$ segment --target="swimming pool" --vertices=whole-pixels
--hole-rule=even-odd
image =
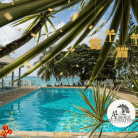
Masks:
[[[20,131],[45,131],[64,132],[62,131],[71,132],[87,132],[88,130],[89,129],[81,130],[76,130],[79,128],[84,127],[91,124],[92,119],[91,121],[90,119],[88,123],[84,118],[76,118],[72,116],[67,114],[67,113],[69,113],[62,109],[66,109],[68,110],[82,113],[82,112],[73,106],[70,104],[72,104],[89,109],[87,105],[82,99],[77,90],[78,89],[70,88],[42,88],[35,91],[29,94],[10,103],[0,108],[0,128],[1,130],[3,124],[7,124],[8,120],[8,124],[12,126],[14,131],[16,129]],[[125,128],[117,128],[109,123],[104,127],[103,132],[118,132],[123,130]],[[86,94],[89,100],[93,103],[92,98],[92,89],[87,89]],[[133,125],[125,131],[129,131],[133,129],[136,125],[136,124]],[[13,111],[13,116],[10,121],[9,121],[11,115],[11,111]],[[17,122],[17,128],[15,128]],[[14,118],[15,120],[12,119]]]

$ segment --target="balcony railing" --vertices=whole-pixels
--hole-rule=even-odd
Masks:
[[[40,83],[40,80],[21,80],[16,82],[15,81],[12,85],[10,80],[4,80],[2,84],[2,82],[0,82],[0,92],[2,92],[16,89],[20,89],[20,90],[24,89],[28,89],[36,87],[40,88],[41,87],[80,87],[84,86],[82,87],[86,86],[89,80],[82,80],[84,81],[75,80],[72,79],[68,81],[66,80],[63,81],[63,80],[59,82],[54,80],[48,81],[49,82],[41,81]],[[108,80],[107,85],[108,86],[110,86],[111,85],[113,81],[112,80]],[[96,84],[96,81],[94,81],[94,84]],[[93,83],[90,85],[93,86]],[[104,84],[104,82],[101,83]]]

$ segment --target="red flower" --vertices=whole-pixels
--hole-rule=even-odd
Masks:
[[[3,130],[8,130],[8,126],[6,125],[1,126],[3,127]]]
[[[8,129],[7,134],[11,135],[10,134],[12,133],[12,129]]]
[[[6,137],[7,133],[5,131],[1,131],[1,134],[0,134],[2,137]]]

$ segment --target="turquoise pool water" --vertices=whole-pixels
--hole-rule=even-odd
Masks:
[[[0,108],[0,129],[2,129],[2,124],[7,124],[13,127],[11,128],[15,130],[26,131],[51,131],[60,132],[64,131],[73,132],[87,132],[88,130],[89,129],[81,130],[76,130],[79,128],[84,127],[91,124],[93,120],[89,120],[85,118],[79,117],[76,118],[68,114],[68,112],[62,109],[66,109],[68,110],[83,113],[75,107],[70,104],[72,104],[76,105],[80,107],[84,107],[88,109],[89,111],[89,107],[86,104],[81,98],[81,97],[78,92],[77,89],[53,88],[42,88],[35,91],[27,95],[8,104]],[[123,130],[125,128],[117,128],[109,123],[104,126],[103,132],[118,132]],[[88,97],[92,104],[93,104],[92,97],[92,89],[88,89],[86,92],[86,96]],[[130,131],[138,124],[134,124],[134,125],[127,129],[126,131]],[[11,111],[13,111],[13,116],[11,116]],[[106,115],[105,118],[107,119]]]

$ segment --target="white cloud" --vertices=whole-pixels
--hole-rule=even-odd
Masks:
[[[3,3],[8,3],[12,2],[12,0],[2,0]]]

